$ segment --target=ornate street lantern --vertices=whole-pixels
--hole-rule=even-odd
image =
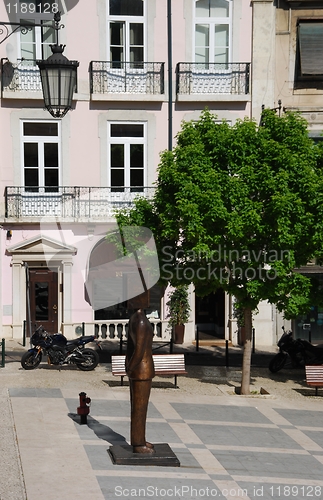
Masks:
[[[74,61],[69,61],[63,54],[65,45],[51,45],[52,55],[48,59],[36,61],[40,71],[41,80],[45,107],[54,118],[62,118],[71,109],[73,94],[76,87],[77,77],[77,68],[80,62]]]
[[[65,116],[67,112],[71,109],[72,105],[73,94],[76,88],[77,78],[77,68],[79,65],[79,61],[70,61],[62,54],[66,45],[58,45],[58,31],[63,25],[59,25],[60,19],[60,14],[59,12],[54,15],[55,28],[57,35],[57,40],[55,45],[50,45],[53,54],[45,60],[40,60],[36,61],[40,71],[41,80],[45,107],[54,118],[61,118]]]
[[[30,23],[29,21],[21,22],[4,22],[0,21],[0,45],[10,36],[19,30],[24,34],[29,33],[34,27],[49,28],[56,30],[56,44],[50,46],[53,54],[46,60],[42,60],[36,61],[40,71],[45,107],[53,117],[60,118],[64,116],[72,106],[73,93],[76,88],[77,78],[77,68],[79,65],[79,61],[69,61],[63,54],[65,45],[58,45],[58,31],[65,26],[60,24],[61,16],[60,11],[54,14],[54,25]],[[8,26],[12,27],[12,31],[9,32]]]

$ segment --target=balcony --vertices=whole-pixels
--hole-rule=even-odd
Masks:
[[[77,327],[82,330],[82,335],[93,335],[98,339],[102,341],[114,341],[122,346],[122,342],[125,344],[127,340],[129,319],[114,319],[110,320],[95,320],[94,322],[86,323],[82,323],[82,325],[72,325],[72,332]],[[168,321],[149,317],[149,321],[153,330],[153,340],[156,344],[161,342],[170,344],[171,338],[169,330],[167,329]],[[65,322],[64,327],[68,326]]]
[[[90,66],[90,91],[92,100],[126,100],[128,95],[129,100],[164,100],[164,63],[156,62],[139,62],[135,63],[125,62],[95,61],[91,61]]]
[[[10,61],[2,59],[1,62],[1,81],[2,97],[13,98],[37,98],[42,99],[42,89],[39,69],[34,60],[25,60],[27,59],[18,60],[16,64],[10,62]]]
[[[155,188],[151,187],[122,187],[118,188],[104,187],[58,187],[56,188],[7,186],[5,189],[5,219],[12,221],[35,222],[43,217],[59,217],[61,220],[77,222],[87,221],[102,222],[114,216],[115,210],[132,206],[134,199],[139,196],[151,199],[153,196]]]
[[[249,91],[250,69],[250,63],[184,63],[182,62],[177,64],[176,72],[177,96],[178,101],[200,100],[215,101],[250,101]]]

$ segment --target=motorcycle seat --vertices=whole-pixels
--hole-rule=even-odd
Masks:
[[[319,349],[319,350],[323,349],[323,344],[313,344],[306,340],[301,339],[303,340],[302,341],[303,345],[304,345],[310,349],[314,350]]]
[[[79,345],[83,343],[88,343],[94,341],[94,336],[82,336],[76,339],[68,340],[66,345],[68,346],[75,345],[75,346]]]

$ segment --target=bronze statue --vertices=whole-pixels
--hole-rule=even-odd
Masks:
[[[145,437],[146,421],[148,405],[152,382],[155,373],[152,355],[152,345],[153,333],[151,325],[142,309],[138,309],[131,317],[129,321],[129,326],[126,359],[126,372],[129,378],[130,390],[131,414],[131,430],[130,434],[133,453],[155,453],[154,447],[151,443],[147,442]]]

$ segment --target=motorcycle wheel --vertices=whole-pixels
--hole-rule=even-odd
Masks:
[[[275,373],[282,369],[284,366],[287,358],[287,354],[283,354],[281,352],[276,354],[269,364],[269,370],[273,373]]]
[[[90,371],[95,369],[99,362],[99,356],[95,350],[91,349],[83,349],[82,351],[82,355],[84,359],[84,361],[76,363],[76,365],[80,370],[85,371]]]
[[[42,359],[42,354],[40,353],[36,358],[34,352],[32,352],[26,351],[28,352],[24,353],[21,359],[21,366],[26,370],[32,370],[38,367]]]

